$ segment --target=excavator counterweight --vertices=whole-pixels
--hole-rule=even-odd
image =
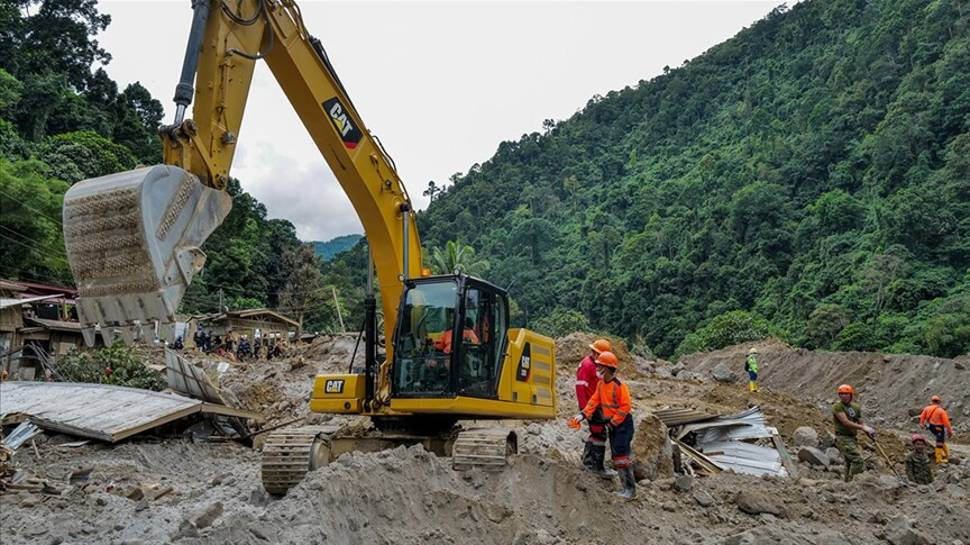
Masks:
[[[155,321],[159,324],[158,336],[167,340],[174,340],[175,313],[194,275],[200,271],[206,258],[200,246],[227,215],[231,207],[231,197],[225,192],[203,186],[194,175],[176,166],[158,165],[82,181],[71,187],[65,196],[63,211],[64,237],[69,260],[80,295],[78,313],[87,345],[94,345],[97,329],[101,332],[106,345],[111,345],[118,334],[127,344],[142,336],[150,340],[155,338]]]

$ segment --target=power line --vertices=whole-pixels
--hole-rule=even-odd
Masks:
[[[31,210],[40,214],[51,220],[55,221],[59,225],[63,225],[61,220],[57,219],[42,211],[14,197],[0,190],[0,195],[3,195],[12,200]]]
[[[40,257],[48,258],[52,258],[64,264],[69,266],[66,260],[57,256],[49,256],[41,252],[36,248],[0,233],[0,238],[4,239],[19,245],[27,249],[36,253]]]
[[[0,228],[19,237],[24,241],[36,244],[38,246],[56,253],[58,251],[62,249],[57,246],[51,246],[52,242],[45,242],[35,239],[24,234],[0,224]]]

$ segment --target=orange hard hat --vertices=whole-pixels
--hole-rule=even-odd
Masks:
[[[931,398],[931,402],[939,403],[943,401],[939,395],[933,395]]]
[[[618,365],[618,359],[614,353],[608,351],[604,351],[598,355],[595,362],[596,364],[614,369],[616,369]]]
[[[592,344],[588,345],[593,351],[599,354],[606,352],[611,352],[612,349],[610,341],[603,339],[596,339]]]
[[[855,391],[853,387],[847,384],[843,384],[838,387],[837,392],[839,394],[853,394],[854,396]]]
[[[911,442],[914,444],[918,442],[923,442],[924,444],[926,443],[926,439],[920,434],[913,433],[911,437]]]

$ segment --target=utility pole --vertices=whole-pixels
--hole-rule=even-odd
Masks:
[[[337,293],[335,287],[336,286],[331,285],[332,293],[335,306],[337,314],[341,329],[341,332],[346,332],[346,328],[343,320],[339,302],[337,297]]]
[[[220,288],[219,291],[219,305],[218,312],[220,313],[224,312],[224,299],[223,295],[224,293],[222,288]]]

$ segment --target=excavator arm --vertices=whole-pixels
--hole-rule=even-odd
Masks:
[[[163,129],[164,164],[75,183],[65,196],[64,227],[68,255],[80,294],[79,312],[86,341],[92,345],[98,328],[109,345],[117,332],[128,342],[151,329],[158,320],[162,338],[173,338],[176,309],[194,275],[200,271],[206,257],[199,247],[229,212],[230,201],[225,191],[256,62],[264,60],[348,196],[365,229],[382,296],[386,353],[390,362],[399,301],[405,278],[421,276],[421,249],[410,200],[390,157],[366,128],[317,39],[306,31],[299,8],[290,0],[193,0],[194,17],[180,82],[176,88],[176,123]],[[183,118],[194,98],[192,119]],[[278,172],[280,184],[288,183],[286,172]]]

